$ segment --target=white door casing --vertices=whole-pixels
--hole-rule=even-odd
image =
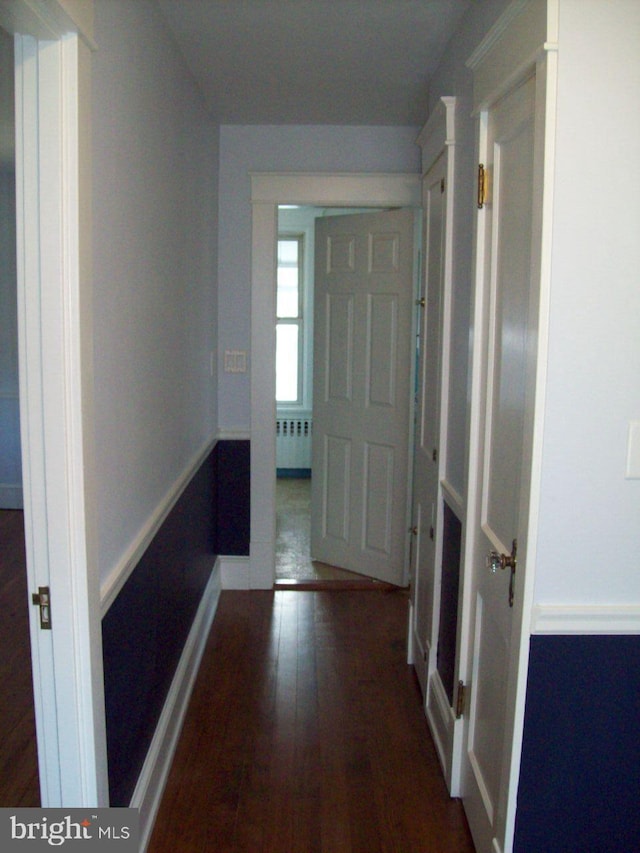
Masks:
[[[416,174],[330,174],[305,173],[256,173],[251,176],[253,213],[252,218],[251,381],[251,528],[249,588],[272,588],[275,576],[275,283],[276,272],[275,251],[277,236],[277,205],[289,203],[330,207],[420,207],[420,177]]]
[[[398,585],[405,583],[407,532],[406,502],[410,407],[414,213],[409,209],[320,218],[316,219],[314,338],[314,427],[311,527],[311,558]]]
[[[464,723],[455,710],[460,667],[465,665],[463,656],[469,619],[464,607],[463,584],[459,588],[457,630],[441,625],[441,598],[445,531],[444,527],[445,507],[463,526],[465,519],[465,500],[453,486],[448,475],[450,414],[449,409],[449,381],[452,341],[453,264],[454,250],[454,200],[456,193],[456,98],[441,97],[417,139],[422,149],[423,172],[423,238],[424,270],[421,284],[423,301],[418,352],[418,373],[414,454],[413,494],[412,592],[410,611],[410,654],[423,689],[426,715],[451,796],[460,795],[460,759]],[[439,668],[441,636],[456,647],[446,649],[447,655],[455,655],[455,670],[451,675],[453,683],[445,686]],[[447,566],[447,572],[455,571],[455,566]]]
[[[512,5],[468,63],[474,70],[474,100],[479,119],[479,161],[485,165],[487,193],[477,223],[470,452],[467,501],[468,515],[463,557],[470,622],[467,671],[469,693],[462,760],[463,800],[478,853],[512,850],[527,671],[539,485],[550,256],[549,230],[555,75],[556,4],[535,0]],[[509,566],[513,542],[518,543],[515,574]]]
[[[527,456],[524,451],[527,411],[528,350],[533,346],[529,307],[532,284],[530,280],[535,81],[532,77],[488,113],[485,167],[491,178],[491,196],[486,203],[486,250],[483,280],[488,296],[483,322],[487,346],[482,368],[483,391],[478,481],[480,490],[479,515],[473,523],[474,609],[475,635],[467,749],[468,762],[464,794],[471,814],[487,817],[479,837],[502,837],[504,816],[500,820],[502,759],[508,757],[509,745],[501,743],[506,730],[507,685],[513,632],[513,609],[510,602],[516,575],[509,568],[492,570],[485,564],[488,553],[511,554],[514,540],[519,543],[516,572],[526,571],[526,511],[521,519],[521,505],[528,491]]]
[[[414,665],[426,701],[429,681],[436,669],[438,625],[439,579],[436,535],[438,523],[439,479],[441,352],[442,301],[443,293],[445,257],[444,249],[446,222],[446,157],[442,153],[423,178],[423,248],[424,268],[421,278],[419,294],[419,326],[416,413],[413,458],[413,505],[411,561],[411,631]]]
[[[96,573],[94,491],[92,482],[91,291],[90,187],[87,177],[90,172],[90,100],[91,2],[76,8],[88,28],[72,19],[75,4],[36,4],[13,0],[0,8],[0,23],[15,35],[16,115],[16,202],[21,435],[28,584],[30,594],[43,585],[51,589],[51,630],[41,630],[38,609],[30,606],[30,626],[41,798],[43,807],[108,805],[99,590]]]

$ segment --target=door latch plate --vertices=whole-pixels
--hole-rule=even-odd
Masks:
[[[39,607],[40,627],[44,630],[51,630],[51,609],[50,590],[48,586],[38,587],[38,593],[32,593],[32,603]]]

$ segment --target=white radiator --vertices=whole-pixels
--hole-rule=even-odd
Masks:
[[[310,417],[278,418],[276,422],[276,465],[278,469],[311,469],[312,460],[311,451],[312,431],[312,421]]]

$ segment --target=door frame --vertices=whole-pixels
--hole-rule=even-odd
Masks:
[[[421,205],[421,174],[374,174],[264,173],[256,172],[251,175],[252,231],[251,322],[251,426],[250,430],[251,478],[250,495],[251,519],[249,571],[249,588],[271,589],[275,579],[275,426],[276,416],[275,393],[275,306],[277,210],[279,204],[294,204],[331,207],[409,207],[419,210]]]
[[[526,543],[519,543],[521,552],[526,553],[526,569],[516,573],[512,636],[512,656],[508,674],[506,719],[503,746],[508,756],[501,782],[501,801],[498,806],[504,818],[504,840],[492,838],[492,850],[508,853],[512,848],[515,827],[534,594],[542,451],[543,441],[551,272],[553,185],[556,114],[558,28],[558,0],[513,0],[468,60],[466,65],[473,73],[473,113],[477,120],[477,162],[482,162],[482,153],[486,145],[488,110],[535,70],[536,82],[534,160],[534,212],[532,243],[532,268],[538,289],[536,342],[535,387],[532,403],[531,431],[526,440],[528,450],[529,488],[524,500]],[[468,441],[467,523],[463,533],[464,610],[472,621],[473,572],[484,570],[474,565],[473,519],[478,518],[481,489],[478,476],[482,423],[482,400],[481,371],[485,342],[483,330],[485,284],[484,273],[485,215],[480,209],[476,223],[474,271],[473,346],[471,366],[471,396]],[[468,685],[473,667],[474,624],[469,624],[467,647],[461,650],[460,677]],[[469,726],[465,710],[465,752]]]
[[[102,665],[100,607],[95,534],[96,525],[93,450],[91,295],[90,134],[93,3],[11,1],[0,8],[0,24],[14,35],[16,86],[16,172],[20,405],[27,579],[30,594],[43,585],[51,588],[51,630],[40,629],[38,607],[29,607],[36,730],[42,807],[107,806],[108,794]]]
[[[454,215],[457,198],[458,169],[456,154],[456,136],[459,102],[455,96],[441,96],[417,140],[422,149],[423,182],[440,159],[444,158],[446,197],[443,220],[445,234],[443,246],[439,354],[439,396],[438,419],[435,429],[437,453],[437,479],[434,556],[435,590],[433,601],[432,647],[425,668],[424,708],[450,794],[460,796],[460,779],[463,719],[457,715],[448,698],[435,661],[437,650],[440,617],[444,516],[445,503],[461,524],[463,539],[466,520],[465,496],[458,491],[449,478],[449,457],[448,453],[450,402],[449,378],[452,345],[453,271],[455,242]],[[457,620],[454,685],[458,684],[460,670],[466,667],[465,652],[467,644],[468,616],[464,608],[464,578],[461,564]],[[416,666],[423,666],[424,651],[415,641],[410,651],[411,659]],[[425,244],[421,286],[425,284],[427,261]],[[410,610],[410,634],[413,630],[416,615],[412,604]],[[458,687],[454,687],[454,707]]]

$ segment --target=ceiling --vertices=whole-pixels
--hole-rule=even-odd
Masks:
[[[428,81],[461,16],[473,0],[157,0],[179,48],[200,87],[212,114],[222,124],[243,124],[422,125],[427,115]]]

